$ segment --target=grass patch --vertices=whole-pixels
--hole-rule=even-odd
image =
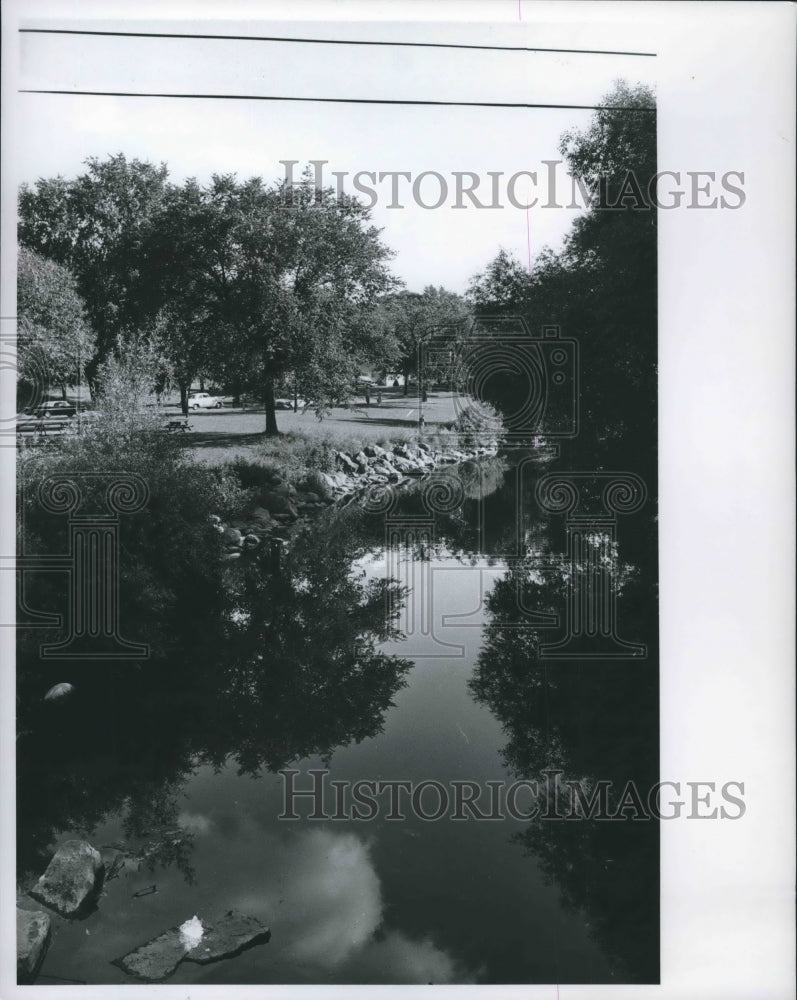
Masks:
[[[417,432],[400,428],[395,429],[383,428],[371,432],[353,433],[347,428],[326,429],[321,425],[310,425],[306,431],[290,431],[273,438],[267,438],[254,449],[257,461],[265,468],[279,467],[288,479],[293,480],[306,474],[308,469],[332,473],[336,468],[336,452],[341,451],[355,455],[369,444],[376,444],[388,450],[400,443],[416,446],[418,439]]]

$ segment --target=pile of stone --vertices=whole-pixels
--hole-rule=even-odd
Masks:
[[[42,904],[63,917],[70,918],[80,917],[90,911],[95,904],[104,880],[105,867],[98,851],[85,841],[69,840],[59,847],[44,873],[28,892],[29,900],[23,897],[17,904],[17,971],[19,984],[29,984],[36,978],[51,941],[52,920],[49,914],[30,905],[30,899]]]
[[[378,445],[369,445],[355,454],[338,451],[335,459],[345,476],[342,493],[352,493],[368,485],[380,483],[396,483],[408,478],[426,475],[443,465],[458,464],[467,460],[497,454],[498,441],[491,441],[485,444],[466,451],[454,449],[436,452],[429,446],[422,442],[415,446],[402,443],[395,445],[390,452]]]
[[[211,515],[212,527],[220,534],[224,549],[222,556],[222,561],[232,561],[240,558],[244,551],[258,548],[269,537],[285,538],[285,527],[295,522],[307,507],[307,495],[299,496],[294,486],[276,477],[273,482],[255,496],[249,509],[241,518],[225,522],[217,515]]]
[[[402,443],[395,445],[390,452],[374,443],[357,452],[338,451],[335,456],[338,468],[332,473],[313,471],[306,477],[314,487],[298,489],[275,474],[268,486],[257,494],[250,508],[243,517],[225,522],[217,515],[211,515],[213,527],[221,536],[223,547],[222,560],[231,562],[240,558],[244,552],[260,547],[267,538],[283,544],[289,536],[291,525],[335,503],[339,503],[369,487],[378,484],[399,484],[428,474],[445,465],[452,465],[497,454],[498,440],[492,440],[467,451],[456,449],[434,452],[431,447],[422,442],[414,446]]]

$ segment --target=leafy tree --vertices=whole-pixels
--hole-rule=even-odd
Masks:
[[[404,290],[388,295],[380,304],[380,322],[383,332],[383,361],[399,366],[404,378],[404,394],[408,395],[408,382],[411,374],[418,374],[419,347],[424,336],[435,330],[456,330],[468,322],[471,314],[469,306],[462,297],[443,288],[428,285],[421,294]]]
[[[147,268],[159,277],[163,307],[171,319],[168,336],[171,355],[182,368],[181,384],[203,369],[239,385],[262,391],[266,414],[266,433],[276,434],[275,385],[290,372],[298,389],[320,407],[346,396],[362,361],[378,351],[378,329],[367,320],[373,301],[393,283],[386,264],[391,254],[372,225],[368,211],[356,199],[335,198],[332,190],[318,193],[309,183],[293,188],[293,207],[285,207],[283,188],[266,186],[258,177],[239,183],[233,175],[215,176],[206,188],[191,179],[183,187],[170,189],[146,247]]]
[[[113,348],[119,335],[127,336],[140,327],[143,319],[152,315],[151,286],[140,280],[141,246],[164,194],[168,168],[135,159],[129,160],[121,153],[102,161],[96,158],[87,159],[88,171],[71,181],[61,177],[40,180],[32,187],[23,184],[19,199],[19,240],[21,245],[69,268],[74,275],[90,321],[97,335],[94,352],[87,365],[88,382],[94,387],[99,366]]]
[[[529,274],[515,256],[501,248],[495,258],[488,264],[483,273],[476,275],[470,280],[467,292],[467,299],[477,310],[489,312],[517,311],[528,295],[529,287]]]
[[[620,456],[632,449],[636,461],[645,465],[648,476],[655,476],[656,366],[657,299],[656,290],[656,211],[648,189],[656,170],[656,124],[654,95],[648,88],[619,82],[602,102],[587,130],[564,133],[560,147],[570,172],[592,201],[588,210],[574,221],[560,251],[545,250],[536,260],[532,275],[524,275],[521,265],[502,251],[471,283],[468,295],[477,312],[514,312],[525,317],[533,330],[543,324],[560,324],[565,335],[577,338],[580,350],[581,416],[579,443],[593,457],[596,448]]]
[[[50,384],[60,386],[65,394],[65,387],[80,380],[86,363],[93,355],[95,339],[94,334],[86,319],[84,304],[77,290],[75,279],[68,269],[23,247],[18,255],[18,378],[25,383],[35,386],[43,377]]]
[[[102,414],[106,427],[114,426],[119,432],[130,432],[142,428],[159,428],[161,416],[154,406],[158,374],[165,362],[159,355],[156,343],[142,339],[126,341],[120,337],[114,352],[103,361],[98,373],[101,389],[98,395],[98,407]]]

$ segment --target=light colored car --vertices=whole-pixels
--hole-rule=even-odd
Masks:
[[[221,398],[213,396],[206,392],[197,392],[188,396],[188,408],[195,410],[205,408],[214,408],[218,409],[222,408],[223,403]]]

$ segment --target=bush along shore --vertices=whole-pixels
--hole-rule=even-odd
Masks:
[[[279,468],[238,463],[236,471],[240,479],[251,482],[249,503],[240,513],[226,516],[223,512],[210,514],[213,529],[221,536],[223,561],[232,562],[267,542],[283,545],[288,543],[297,525],[312,519],[317,513],[334,505],[343,506],[365,490],[382,485],[402,486],[445,467],[496,456],[500,443],[496,436],[480,443],[437,449],[422,441],[415,444],[404,442],[395,444],[390,451],[375,444],[367,445],[355,453],[340,450],[335,452],[335,471],[307,470],[293,481]]]

